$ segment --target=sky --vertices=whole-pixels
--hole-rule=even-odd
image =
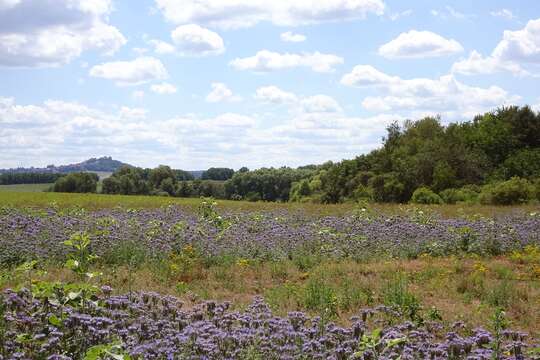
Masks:
[[[137,166],[154,167],[160,164],[190,170],[214,167],[251,168],[307,165],[352,158],[380,146],[388,124],[438,115],[443,123],[470,120],[477,114],[508,105],[529,105],[540,111],[540,0],[443,1],[343,0],[0,0],[0,168],[75,163],[91,157],[108,156]]]

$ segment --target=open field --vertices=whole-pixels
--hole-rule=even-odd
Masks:
[[[540,214],[536,207],[479,207],[451,206],[421,207],[389,205],[313,205],[206,201],[195,199],[42,193],[1,193],[0,224],[0,288],[7,289],[0,298],[0,312],[5,313],[0,325],[0,357],[8,358],[17,351],[35,359],[61,354],[74,358],[104,348],[122,358],[151,359],[173,358],[248,359],[274,358],[313,359],[435,358],[440,359],[537,358],[540,327]],[[89,331],[100,335],[85,337]]]
[[[17,193],[29,193],[42,192],[51,187],[54,184],[17,184],[15,185],[0,185],[0,193],[6,192]]]
[[[92,194],[76,194],[45,192],[37,193],[2,191],[2,187],[8,188],[13,185],[0,186],[0,205],[18,208],[23,207],[34,207],[38,208],[57,207],[61,208],[80,207],[89,210],[109,209],[118,207],[126,209],[152,209],[172,205],[184,207],[188,210],[195,210],[200,203],[200,198],[178,198],[158,196],[139,196]],[[479,214],[485,216],[495,216],[500,214],[536,212],[540,209],[539,205],[501,206],[489,206],[474,204],[440,205],[406,205],[384,204],[371,204],[371,208],[378,212],[386,214],[393,214],[406,213],[408,209],[426,209],[434,212],[444,217],[452,217]],[[282,210],[306,212],[311,214],[332,215],[344,215],[359,207],[353,203],[319,205],[315,204],[234,201],[230,200],[219,200],[216,207],[221,210],[269,211],[274,210]],[[26,188],[31,189],[33,185],[22,185]]]

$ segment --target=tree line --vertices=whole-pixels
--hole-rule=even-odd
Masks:
[[[224,199],[259,201],[289,201],[323,203],[337,203],[353,201],[440,203],[473,202],[504,204],[527,202],[540,197],[540,115],[529,108],[511,106],[476,116],[473,120],[444,125],[439,117],[428,117],[415,121],[407,121],[400,125],[396,122],[389,126],[381,147],[353,159],[295,168],[263,168],[251,171],[245,167],[237,171],[225,168],[211,168],[204,172],[200,180],[194,179],[190,173],[161,165],[153,170],[125,166],[103,181],[102,192],[109,194],[122,194],[161,195],[185,197],[211,196]]]
[[[30,172],[24,173],[7,172],[0,174],[0,185],[30,184],[44,184],[53,183],[63,176],[65,176],[64,174],[54,173],[34,173]]]

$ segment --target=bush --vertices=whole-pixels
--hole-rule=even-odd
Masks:
[[[468,186],[458,189],[452,188],[443,190],[439,194],[443,201],[447,204],[455,204],[460,202],[473,203],[477,202],[479,194],[479,189],[475,186]]]
[[[97,189],[97,183],[99,179],[96,173],[89,173],[82,172],[78,173],[72,173],[64,177],[59,178],[55,183],[53,187],[53,192],[78,193],[95,193]]]
[[[527,202],[533,198],[534,193],[532,185],[527,180],[517,177],[513,177],[512,179],[502,182],[484,186],[480,195],[480,201],[482,204],[505,205],[509,205],[522,204]]]
[[[417,189],[416,189],[413,194],[411,200],[412,203],[421,204],[442,204],[443,202],[442,198],[437,194],[435,193],[430,189],[426,187],[421,187]]]

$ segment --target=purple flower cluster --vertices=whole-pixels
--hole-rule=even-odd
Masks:
[[[221,215],[227,220],[227,227],[221,228],[180,207],[168,207],[154,210],[131,210],[111,209],[94,212],[78,211],[59,211],[52,209],[35,211],[6,208],[0,210],[0,266],[30,259],[64,259],[66,249],[62,242],[78,231],[86,231],[92,238],[92,251],[98,255],[104,255],[125,244],[135,244],[146,252],[146,256],[159,256],[190,244],[206,257],[226,255],[251,259],[274,259],[291,258],[300,253],[336,258],[362,259],[380,257],[415,257],[424,253],[436,256],[442,256],[466,252],[471,253],[495,255],[522,248],[530,244],[540,245],[540,216],[527,214],[501,216],[494,219],[487,218],[471,219],[458,218],[450,219],[434,218],[427,221],[409,215],[364,217],[352,215],[322,217],[290,211],[254,212],[228,212]]]
[[[136,293],[120,296],[110,296],[110,289],[105,289],[96,301],[89,301],[81,306],[53,304],[45,298],[36,298],[29,290],[16,291],[7,290],[0,295],[0,359],[81,359],[91,346],[116,343],[134,359],[399,359],[526,359],[526,334],[508,330],[495,335],[479,328],[471,334],[466,334],[457,326],[447,330],[438,322],[427,322],[421,326],[408,322],[396,322],[396,318],[388,320],[393,311],[384,307],[364,310],[351,319],[351,326],[341,327],[317,317],[311,318],[300,312],[293,312],[284,317],[276,317],[259,297],[243,312],[230,311],[227,303],[206,302],[193,309],[183,310],[181,302],[177,298],[150,293]]]

